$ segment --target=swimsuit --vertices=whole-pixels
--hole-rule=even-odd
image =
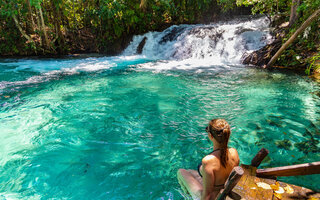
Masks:
[[[214,186],[214,190],[220,190],[224,188],[224,184],[219,184],[221,185],[216,185]],[[197,167],[198,174],[202,177],[202,176],[200,172],[200,168],[202,164],[202,162],[200,162]],[[209,154],[211,154],[216,151],[220,150],[222,149],[217,149],[213,151]]]

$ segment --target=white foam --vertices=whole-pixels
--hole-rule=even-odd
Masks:
[[[37,72],[41,72],[41,75],[34,76],[22,81],[16,81],[12,82],[6,81],[0,81],[0,90],[4,89],[8,87],[26,85],[39,83],[54,79],[64,75],[72,75],[77,74],[81,72],[92,72],[109,69],[115,68],[117,69],[123,67],[122,63],[127,61],[128,62],[137,60],[144,59],[144,56],[118,56],[116,57],[110,57],[90,58],[82,59],[60,60],[23,60],[23,59],[16,62],[11,62],[3,63],[3,65],[12,66],[18,66],[10,70],[18,72],[20,71],[27,70]]]
[[[155,60],[188,60],[192,59],[201,60],[210,60],[210,63],[214,65],[229,64],[238,64],[241,62],[241,58],[245,53],[249,53],[262,47],[272,41],[272,37],[269,33],[269,22],[266,17],[243,22],[235,21],[219,23],[207,25],[186,25],[172,26],[164,31],[162,32],[150,32],[143,35],[135,36],[129,46],[123,53],[123,55],[135,55],[138,47],[143,38],[147,38],[146,42],[143,48],[142,55]]]
[[[54,59],[40,60],[24,59],[13,62],[7,62],[0,65],[12,66],[6,71],[25,71],[40,72],[40,75],[33,76],[25,80],[12,82],[4,81],[0,82],[0,90],[13,86],[17,86],[44,82],[53,79],[58,78],[63,75],[71,75],[83,72],[93,72],[101,70],[116,69],[120,69],[134,65],[141,69],[151,69],[155,71],[172,70],[192,70],[195,72],[201,72],[204,70],[222,70],[228,68],[233,65],[240,65],[242,55],[258,49],[271,42],[272,38],[269,32],[269,23],[266,17],[257,19],[239,22],[235,21],[219,23],[207,25],[174,25],[162,32],[150,32],[143,35],[134,36],[133,40],[120,56],[108,57],[94,57],[82,59]],[[136,55],[137,47],[144,37],[148,38],[143,48],[142,55]]]

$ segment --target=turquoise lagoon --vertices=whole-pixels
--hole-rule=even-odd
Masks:
[[[237,65],[227,66],[207,66],[203,68],[157,70],[157,66],[169,65],[170,61],[165,62],[149,61],[142,57],[134,56],[124,56],[77,59],[8,59],[0,61],[0,131],[0,199],[179,199],[184,198],[176,178],[176,171],[180,168],[195,168],[202,156],[210,152],[211,147],[206,137],[205,126],[211,118],[225,118],[232,126],[231,146],[237,148],[242,163],[248,164],[258,150],[263,147],[271,152],[261,167],[271,167],[310,162],[319,161],[320,98],[319,93],[319,85],[308,78],[291,72],[269,71]],[[281,179],[288,182],[319,190],[319,175]]]

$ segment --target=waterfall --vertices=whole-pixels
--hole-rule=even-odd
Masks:
[[[181,70],[186,70],[196,72],[211,71],[218,72],[228,70],[234,70],[234,67],[242,67],[241,60],[244,54],[247,54],[264,46],[273,40],[269,28],[269,21],[265,16],[259,18],[251,19],[245,18],[232,21],[208,24],[188,25],[174,25],[161,32],[149,32],[145,34],[134,36],[132,41],[121,55],[110,57],[94,57],[74,59],[42,59],[40,63],[37,59],[19,59],[21,60],[9,59],[4,63],[0,63],[0,67],[6,69],[2,73],[30,71],[29,75],[23,76],[19,79],[6,80],[0,81],[0,92],[13,88],[32,84],[36,84],[83,72],[88,73],[93,73],[105,71],[114,72],[132,67],[136,70],[143,69],[149,69],[154,71]]]
[[[132,41],[126,49],[124,50],[123,55],[135,55],[140,53],[148,59],[157,60],[174,60],[178,61],[185,60],[197,60],[197,62],[205,60],[214,65],[229,64],[240,64],[242,56],[255,50],[259,49],[272,41],[272,37],[269,32],[269,20],[265,17],[253,19],[245,19],[226,22],[215,23],[207,25],[175,25],[170,27],[162,32],[149,32],[143,35],[134,36]]]

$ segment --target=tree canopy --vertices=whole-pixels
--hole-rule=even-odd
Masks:
[[[186,23],[196,23],[215,3],[215,1],[209,0],[132,0],[128,1],[124,0],[2,0],[0,3],[0,55],[13,54],[17,54],[22,51],[28,54],[61,54],[69,52],[72,48],[81,50],[80,44],[85,37],[90,37],[95,40],[97,48],[102,49],[115,45],[114,49],[128,36],[141,33],[152,30],[159,30],[171,24]]]

